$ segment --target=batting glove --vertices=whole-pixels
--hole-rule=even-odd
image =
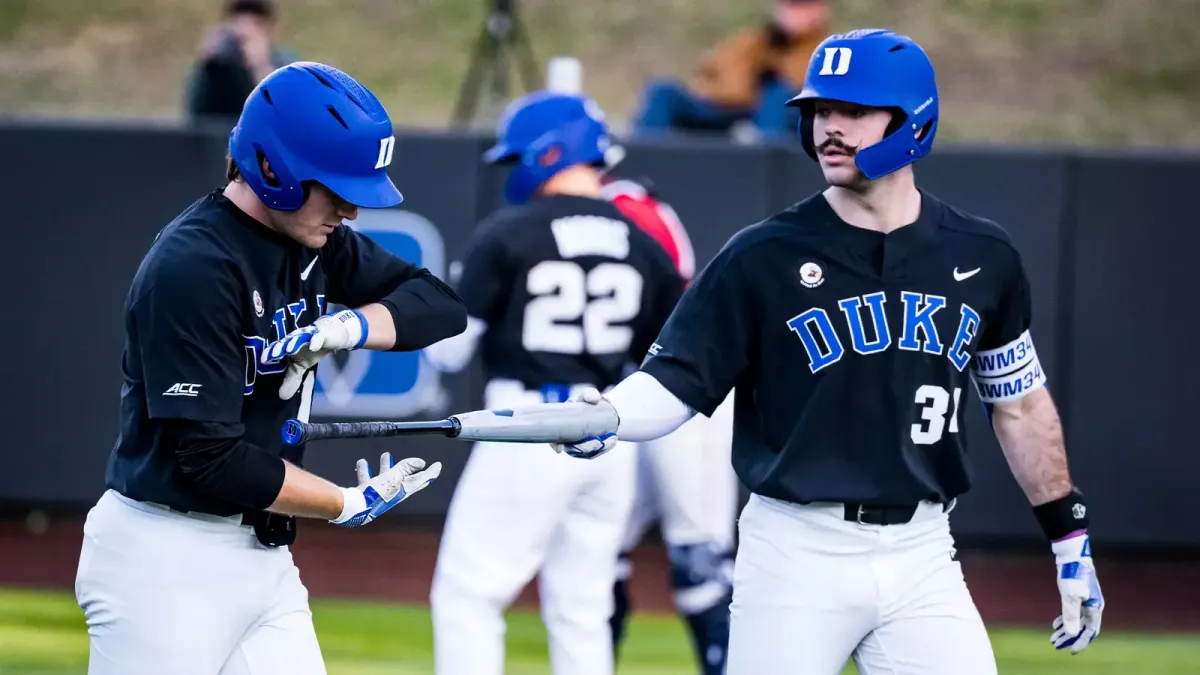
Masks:
[[[619,439],[615,433],[609,433],[598,436],[594,436],[567,444],[552,444],[551,447],[558,453],[565,453],[575,458],[591,459],[606,453],[617,445]],[[568,398],[568,402],[583,402],[599,405],[612,406],[597,389],[588,387],[580,390]]]
[[[365,459],[359,459],[355,466],[359,486],[352,488],[343,488],[344,500],[343,512],[331,523],[345,527],[358,527],[371,522],[401,502],[431,484],[439,477],[442,465],[439,461],[425,469],[425,460],[418,458],[407,458],[392,466],[390,453],[386,452],[381,455],[379,475],[372,477],[368,463]]]
[[[368,334],[368,326],[362,314],[355,310],[348,309],[337,313],[320,317],[313,324],[293,331],[281,340],[271,343],[264,351],[261,358],[263,364],[276,362],[285,357],[289,359],[279,391],[280,397],[285,400],[292,398],[299,389],[307,371],[315,366],[321,359],[335,351],[360,348],[366,341]]]
[[[1051,642],[1059,650],[1069,647],[1073,655],[1081,652],[1099,635],[1104,602],[1091,553],[1089,536],[1085,533],[1071,538],[1054,542],[1051,547],[1055,555],[1058,574],[1057,583],[1062,601],[1062,614],[1053,622]]]

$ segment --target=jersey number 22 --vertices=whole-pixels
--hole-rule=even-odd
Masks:
[[[617,324],[631,320],[639,313],[644,279],[634,267],[621,263],[601,263],[588,272],[576,263],[565,261],[544,261],[531,268],[527,277],[527,291],[533,297],[525,309],[522,342],[525,349],[532,352],[547,352],[567,354],[610,354],[628,351],[633,338],[633,328]]]

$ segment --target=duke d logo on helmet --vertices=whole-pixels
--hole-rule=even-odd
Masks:
[[[849,71],[852,55],[852,50],[847,47],[828,47],[824,49],[824,60],[819,75],[844,75]]]

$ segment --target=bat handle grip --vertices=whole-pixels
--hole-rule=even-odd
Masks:
[[[283,442],[287,445],[299,445],[307,440],[308,433],[307,424],[297,419],[289,419],[283,424],[282,433]]]

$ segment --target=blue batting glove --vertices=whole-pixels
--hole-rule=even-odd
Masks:
[[[1058,574],[1057,584],[1062,600],[1062,614],[1052,623],[1053,633],[1050,641],[1059,650],[1069,647],[1072,654],[1080,653],[1099,635],[1104,602],[1091,553],[1090,540],[1086,533],[1052,543],[1052,549],[1055,555]]]
[[[355,466],[359,485],[353,488],[343,488],[344,504],[342,513],[330,522],[343,527],[359,527],[371,522],[398,504],[434,482],[440,474],[442,464],[438,461],[426,469],[424,460],[417,458],[406,458],[393,467],[390,454],[386,452],[381,455],[379,475],[371,477],[369,466],[365,459],[359,459]]]
[[[356,310],[348,309],[334,314],[321,316],[311,325],[295,330],[283,338],[268,345],[261,356],[262,364],[274,363],[286,357],[289,361],[279,391],[280,397],[285,400],[292,398],[299,389],[308,370],[316,366],[321,359],[335,351],[360,348],[366,341],[368,334],[367,322],[361,313]]]

